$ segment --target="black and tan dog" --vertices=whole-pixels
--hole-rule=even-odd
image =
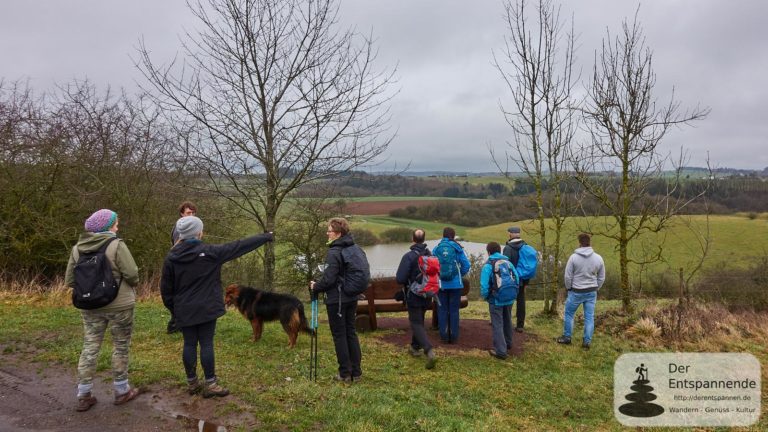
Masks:
[[[299,331],[310,333],[309,327],[304,312],[304,307],[300,300],[291,295],[269,292],[250,287],[233,284],[227,287],[225,291],[225,305],[235,307],[251,322],[253,333],[253,340],[258,341],[261,337],[264,322],[269,321],[279,320],[289,337],[289,349],[295,346]]]

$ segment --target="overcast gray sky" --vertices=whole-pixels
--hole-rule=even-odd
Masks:
[[[372,31],[377,41],[379,68],[398,67],[397,95],[392,102],[392,126],[399,133],[387,152],[387,160],[375,170],[409,167],[414,170],[495,171],[486,147],[490,145],[502,151],[511,137],[498,105],[508,99],[501,77],[491,64],[491,52],[502,48],[504,33],[501,0],[458,1],[454,0],[341,0],[342,23],[365,33]],[[768,166],[768,29],[768,2],[761,0],[656,0],[643,3],[638,14],[654,56],[654,69],[657,75],[656,93],[660,101],[667,101],[673,87],[682,107],[707,106],[712,110],[708,118],[693,126],[674,131],[665,138],[665,147],[675,151],[684,146],[691,155],[690,165],[703,165],[708,152],[715,166],[760,169]],[[131,61],[138,39],[143,36],[156,61],[170,60],[179,49],[179,34],[196,26],[183,0],[30,0],[0,2],[0,77],[11,80],[28,78],[35,90],[42,91],[54,84],[87,77],[99,85],[134,89],[141,76]],[[619,31],[623,19],[635,15],[636,1],[582,0],[563,3],[563,15],[573,18],[579,39],[578,54],[583,79],[588,78],[594,54],[607,30]]]

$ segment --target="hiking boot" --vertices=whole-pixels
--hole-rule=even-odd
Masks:
[[[589,350],[590,348],[590,342],[583,342],[582,344],[582,348],[586,350]]]
[[[189,395],[193,395],[198,394],[203,391],[203,386],[200,382],[199,380],[195,379],[195,380],[187,383],[187,391]]]
[[[128,391],[120,395],[115,395],[114,405],[121,405],[135,398],[140,394],[140,390],[136,388],[130,388]]]
[[[207,383],[203,386],[202,391],[202,395],[204,398],[219,397],[223,397],[229,395],[229,390],[219,385],[216,380],[212,382]]]
[[[426,369],[432,369],[436,366],[437,360],[436,355],[433,348],[427,353],[427,360],[425,366]]]
[[[333,377],[333,378],[335,381],[348,383],[352,381],[352,378],[348,376],[344,377],[343,377],[339,374],[338,374]]]
[[[79,412],[83,412],[88,410],[97,403],[97,399],[91,395],[90,392],[82,396],[78,396],[78,402],[75,409]]]
[[[570,345],[571,343],[571,338],[569,337],[563,336],[556,338],[556,342],[560,344]]]
[[[502,360],[506,360],[507,358],[507,356],[505,355],[501,355],[497,354],[495,350],[488,350],[489,355],[497,359]]]
[[[421,348],[417,349],[412,346],[409,346],[409,354],[414,357],[419,357],[423,355],[423,352]]]
[[[516,326],[515,331],[519,333],[523,333],[524,332],[524,328],[522,327],[517,327]]]
[[[351,381],[356,383],[362,381],[362,375],[357,375],[359,376],[353,376],[351,377]]]

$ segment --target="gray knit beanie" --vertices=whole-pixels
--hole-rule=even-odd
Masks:
[[[180,240],[196,238],[203,230],[203,224],[202,220],[195,216],[187,216],[179,219],[176,223],[176,231],[178,232]]]

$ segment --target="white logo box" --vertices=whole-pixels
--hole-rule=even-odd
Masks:
[[[614,415],[621,424],[628,426],[750,426],[758,421],[761,409],[761,364],[753,355],[744,353],[626,353],[617,358],[614,367]]]

